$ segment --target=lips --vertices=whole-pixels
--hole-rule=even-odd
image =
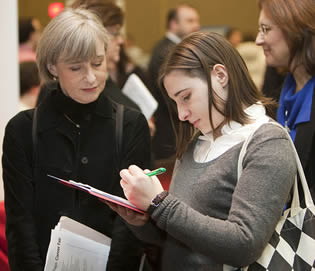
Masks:
[[[97,87],[92,87],[90,88],[84,88],[81,90],[88,92],[93,92],[97,90]]]
[[[192,122],[190,122],[196,129],[199,123],[200,119],[197,120]]]

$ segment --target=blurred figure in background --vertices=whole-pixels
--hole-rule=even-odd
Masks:
[[[138,46],[137,45],[135,40],[131,35],[127,33],[125,40],[125,49],[126,53],[131,60],[138,66],[142,68],[143,70],[147,70],[148,68],[148,64],[150,59],[150,55],[143,50],[143,49]]]
[[[313,198],[315,199],[315,105],[314,97],[315,85],[315,6],[313,0],[259,0],[258,3],[260,9],[259,24],[259,32],[256,39],[256,43],[263,48],[267,64],[271,66],[281,68],[286,67],[289,71],[282,88],[277,115],[277,119],[289,132],[291,137],[294,142],[302,164]]]
[[[167,31],[164,38],[157,42],[153,49],[151,58],[148,69],[148,73],[152,88],[153,95],[158,102],[159,106],[155,114],[156,133],[153,139],[152,146],[156,167],[162,166],[168,169],[168,174],[163,174],[162,178],[171,177],[167,175],[172,173],[175,160],[175,134],[170,119],[170,115],[165,101],[157,83],[160,68],[169,51],[187,35],[200,29],[200,20],[198,10],[187,4],[182,4],[173,9],[170,10],[167,17]]]
[[[25,18],[20,18],[19,21],[19,62],[32,60],[30,61],[36,61],[36,48],[38,41],[40,37],[41,29],[41,25],[40,21],[36,18],[32,17],[27,17]]]
[[[133,62],[129,57],[126,52],[125,47],[123,44],[120,49],[120,55],[119,60],[117,57],[116,61],[112,61],[112,65],[108,66],[108,71],[111,78],[117,85],[120,89],[122,89],[130,75],[134,73],[138,76],[147,88],[148,90],[152,89],[149,82],[147,74],[144,70]],[[154,118],[153,117],[148,120],[148,123],[150,130],[151,137],[153,137],[155,133],[156,130]]]
[[[234,48],[236,48],[243,40],[243,35],[241,31],[237,28],[232,27],[228,29],[225,34],[226,39],[231,43]]]
[[[40,90],[40,79],[38,70],[36,62],[32,61],[24,61],[19,64],[20,80],[20,111],[30,109],[35,107]]]

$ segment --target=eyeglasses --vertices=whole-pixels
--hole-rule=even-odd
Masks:
[[[258,29],[258,32],[263,35],[267,35],[268,33],[272,28],[273,27],[263,24],[261,24]]]

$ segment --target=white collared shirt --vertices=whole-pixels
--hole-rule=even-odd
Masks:
[[[254,104],[245,109],[245,113],[250,117],[251,123],[243,125],[235,121],[231,121],[230,123],[223,126],[221,130],[222,135],[215,140],[214,141],[212,132],[208,133],[209,134],[199,136],[194,151],[194,158],[196,162],[202,163],[210,161],[218,157],[231,148],[239,143],[244,141],[250,134],[260,126],[265,123],[269,122],[270,118],[266,115],[266,111],[264,106],[260,104]]]
[[[166,37],[174,43],[177,44],[180,42],[181,42],[181,38],[178,37],[178,36],[171,32],[166,32]]]

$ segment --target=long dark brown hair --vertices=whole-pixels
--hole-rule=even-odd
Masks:
[[[244,108],[259,102],[266,106],[267,112],[271,112],[272,108],[275,104],[272,100],[264,97],[262,93],[258,91],[250,76],[245,63],[239,54],[224,37],[216,33],[196,32],[188,36],[175,47],[169,54],[160,71],[159,82],[160,87],[167,101],[171,116],[173,116],[174,110],[177,114],[177,108],[175,104],[167,95],[164,85],[164,79],[171,71],[178,70],[191,77],[197,77],[203,80],[207,83],[209,91],[209,117],[211,126],[214,134],[218,133],[218,127],[216,130],[213,124],[212,113],[213,107],[225,117],[225,124],[233,120],[242,124],[249,123],[248,115],[244,112]],[[177,148],[176,156],[180,159],[186,150],[188,145],[195,137],[198,133],[189,122],[180,122],[177,116],[172,118],[172,121],[176,136]],[[228,97],[223,109],[218,104],[222,102],[215,93],[212,88],[210,74],[215,64],[221,64],[225,66],[228,74]]]

